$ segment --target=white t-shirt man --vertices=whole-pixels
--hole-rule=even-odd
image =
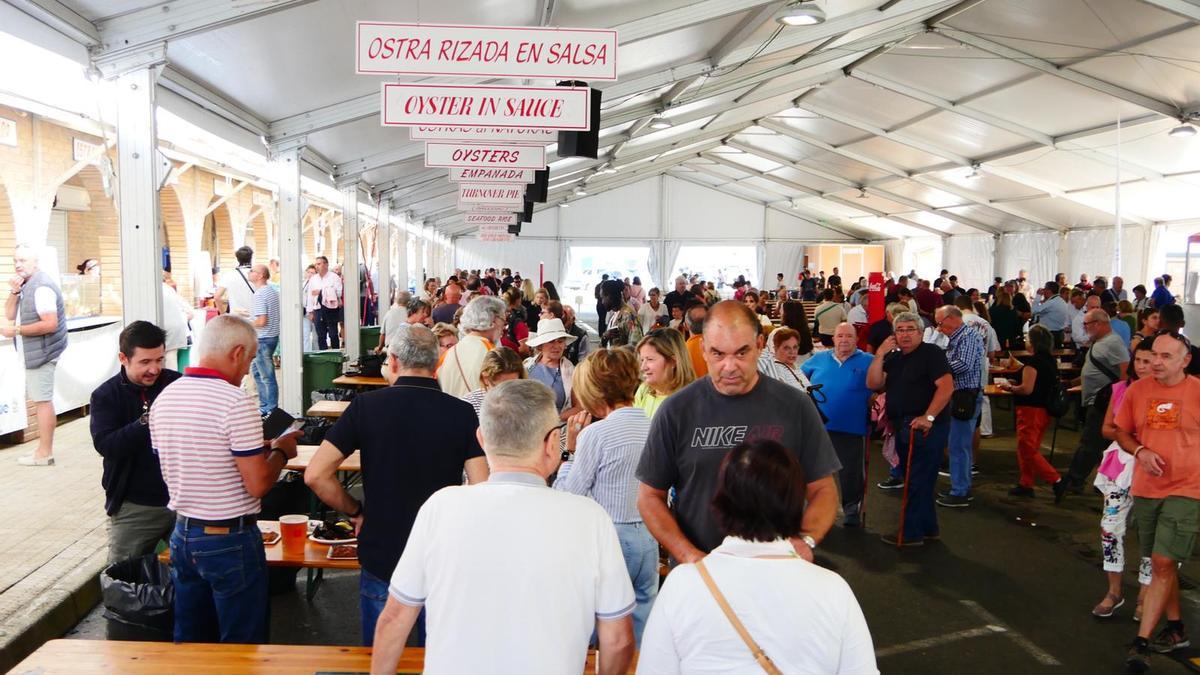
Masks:
[[[543,479],[531,473],[499,472],[480,485],[447,487],[432,495],[421,508],[389,586],[391,596],[404,605],[426,607],[427,639],[424,668],[427,675],[489,672],[556,675],[582,672],[596,620],[617,620],[634,612],[635,596],[611,518],[594,500],[548,488]]]
[[[254,293],[253,287],[248,278],[250,267],[246,266],[226,271],[222,274],[218,285],[225,290],[225,298],[229,305],[229,313],[241,316],[248,317],[252,306],[252,300]]]

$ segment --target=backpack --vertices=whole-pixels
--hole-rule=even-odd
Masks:
[[[1070,410],[1071,402],[1071,398],[1061,381],[1056,381],[1054,390],[1046,403],[1046,409],[1049,415],[1054,418],[1061,418]]]

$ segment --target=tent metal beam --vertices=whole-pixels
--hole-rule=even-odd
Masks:
[[[1193,22],[1200,23],[1200,3],[1190,0],[1141,0],[1143,2],[1188,19]]]
[[[945,149],[903,132],[892,132],[869,123],[840,111],[836,111],[807,101],[800,101],[799,107],[836,122],[862,130],[872,134],[877,137],[881,137],[923,152],[950,160],[964,167],[969,167],[974,163],[972,159]]]
[[[798,219],[862,242],[869,240],[860,233],[854,233],[833,225],[812,219],[789,209],[776,209],[781,212]],[[758,203],[768,208],[772,207],[772,203],[764,201],[757,202],[726,188],[726,184],[716,186],[682,176],[674,172],[670,172],[666,175],[703,187],[716,190],[724,194],[745,200]],[[732,183],[738,181],[696,164],[687,164],[686,167],[720,178]],[[790,203],[792,197],[788,194],[767,188],[757,188],[753,186],[745,186],[748,188],[758,190],[769,190],[773,194],[786,197]]]
[[[996,203],[979,194],[963,189],[951,183],[929,177],[922,176],[910,178],[915,182],[966,200],[970,202],[1020,219],[1031,225],[1066,231],[1064,227],[1052,221],[1024,211],[1018,208]],[[785,166],[849,188],[863,187],[838,175],[810,167],[773,152],[765,150],[737,141],[731,141],[727,145],[781,164]],[[873,188],[873,192],[887,199],[897,201],[895,193],[877,188]],[[948,207],[924,207],[928,212],[939,213],[946,209],[959,208],[963,205]]]
[[[267,122],[226,97],[187,76],[168,64],[164,68],[157,85],[186,99],[203,109],[220,117],[260,137],[265,137],[268,130]]]
[[[100,44],[100,34],[92,23],[72,9],[57,0],[7,0],[8,4],[36,19],[45,25],[86,47],[94,47]]]
[[[168,0],[143,8],[95,21],[101,43],[92,51],[96,60],[106,60],[122,54],[139,51],[154,43],[179,39],[243,21],[307,4],[314,0]]]
[[[1101,151],[1088,148],[1058,148],[1054,137],[993,115],[984,111],[963,106],[911,86],[900,84],[879,76],[856,70],[851,76],[865,82],[881,88],[962,116],[1009,132],[1044,146],[1070,151],[1106,166],[1117,167],[1117,159]],[[1162,180],[1163,175],[1155,170],[1126,161],[1121,161],[1121,169],[1130,171],[1150,180]]]
[[[1169,117],[1179,118],[1183,113],[1175,104],[1138,93],[1115,84],[1050,62],[1027,53],[964,31],[944,28],[939,28],[935,31],[952,40],[1004,58],[1041,72],[1094,90],[1120,100],[1128,102]]]

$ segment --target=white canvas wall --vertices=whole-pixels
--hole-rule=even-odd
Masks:
[[[511,242],[484,242],[472,237],[463,237],[456,240],[455,255],[455,267],[470,269],[485,269],[489,267],[507,267],[520,272],[523,277],[538,280],[538,263],[545,263],[546,278],[557,283],[560,277],[559,262],[559,242],[553,239],[531,239],[520,237]]]
[[[948,270],[958,277],[960,287],[986,289],[991,283],[994,275],[993,271],[995,256],[995,240],[990,234],[953,236],[948,238],[945,245],[944,259]]]
[[[763,239],[765,205],[730,196],[686,181],[664,177],[666,228],[663,234],[666,238],[685,240],[729,240],[743,242]]]

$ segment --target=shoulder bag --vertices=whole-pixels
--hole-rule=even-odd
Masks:
[[[707,588],[730,623],[751,652],[755,660],[765,672],[771,675],[782,675],[782,672],[765,653],[748,632],[736,615],[707,570],[702,559],[696,563],[696,567]]]

